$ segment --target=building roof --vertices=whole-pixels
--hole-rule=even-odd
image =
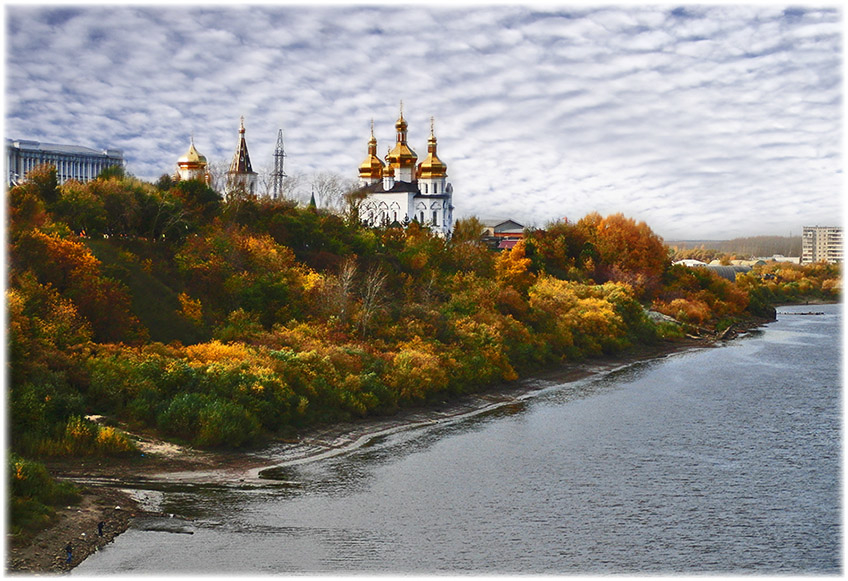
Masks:
[[[523,225],[510,219],[505,220],[501,219],[485,219],[480,221],[484,227],[491,228],[498,232],[509,229],[510,230],[516,230],[523,231],[524,227]]]
[[[29,140],[14,140],[7,138],[6,143],[7,147],[14,147],[21,150],[32,151],[40,151],[46,153],[55,153],[69,155],[104,156],[111,157],[123,157],[123,150],[111,149],[99,150],[77,145],[45,143]]]
[[[751,268],[750,266],[733,265],[732,266],[724,265],[707,265],[704,267],[712,270],[722,277],[732,282],[735,282],[737,273],[745,273],[750,272]]]
[[[245,136],[244,119],[242,116],[239,131],[239,140],[235,154],[230,166],[228,173],[233,174],[252,174],[253,172],[246,143]]]
[[[422,194],[417,181],[410,182],[400,181],[395,181],[390,189],[386,190],[383,181],[379,181],[370,185],[364,186],[359,190],[371,194],[394,193],[413,193],[416,198],[437,199],[445,199],[451,195],[447,192],[442,194]]]
[[[412,192],[418,194],[419,190],[417,182],[395,181],[392,187],[388,190],[385,189],[383,181],[379,181],[364,187],[361,189],[369,193],[393,193]]]
[[[178,159],[177,164],[182,167],[197,167],[206,166],[207,162],[207,158],[198,152],[192,137],[190,146],[186,154],[182,156]]]

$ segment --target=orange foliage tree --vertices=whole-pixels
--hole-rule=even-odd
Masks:
[[[645,222],[637,222],[620,214],[615,214],[602,218],[596,213],[592,213],[580,220],[577,225],[586,232],[587,239],[591,241],[597,251],[599,262],[596,266],[597,283],[608,280],[625,282],[633,286],[639,296],[649,298],[660,288],[663,274],[670,264],[667,249],[661,238],[650,229]]]

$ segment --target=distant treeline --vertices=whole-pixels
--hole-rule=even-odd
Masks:
[[[668,241],[666,245],[682,254],[687,251],[713,251],[714,255],[727,255],[731,258],[769,257],[775,255],[781,255],[789,257],[799,257],[801,253],[802,241],[800,236],[757,236],[753,237],[736,238],[729,240],[698,240]]]

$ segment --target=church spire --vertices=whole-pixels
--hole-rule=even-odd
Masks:
[[[239,193],[252,195],[255,194],[256,179],[258,174],[253,171],[247,147],[245,136],[244,117],[242,116],[240,121],[239,138],[236,150],[234,156],[227,173],[227,184],[225,188],[227,195]]]
[[[229,169],[229,173],[234,174],[250,174],[254,173],[251,164],[245,137],[244,117],[242,115],[240,119],[239,138],[237,147]]]

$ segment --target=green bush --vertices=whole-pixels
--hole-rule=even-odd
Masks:
[[[183,393],[174,397],[169,405],[159,416],[157,420],[158,426],[164,433],[181,438],[190,442],[198,432],[200,415],[201,411],[211,401],[208,396],[197,393]]]
[[[203,394],[188,393],[176,396],[165,411],[160,414],[158,420],[159,427],[163,432],[183,439],[201,447],[238,447],[255,439],[260,432],[260,425],[257,419],[241,405]]]
[[[23,458],[14,453],[9,453],[7,464],[10,501],[9,510],[10,532],[15,535],[45,527],[54,513],[53,506],[58,506],[77,503],[82,499],[79,491],[72,483],[58,482],[51,477],[43,464]]]
[[[238,447],[255,439],[259,433],[260,425],[253,415],[246,410],[241,405],[213,398],[199,413],[199,429],[194,442],[197,446],[212,447]]]

